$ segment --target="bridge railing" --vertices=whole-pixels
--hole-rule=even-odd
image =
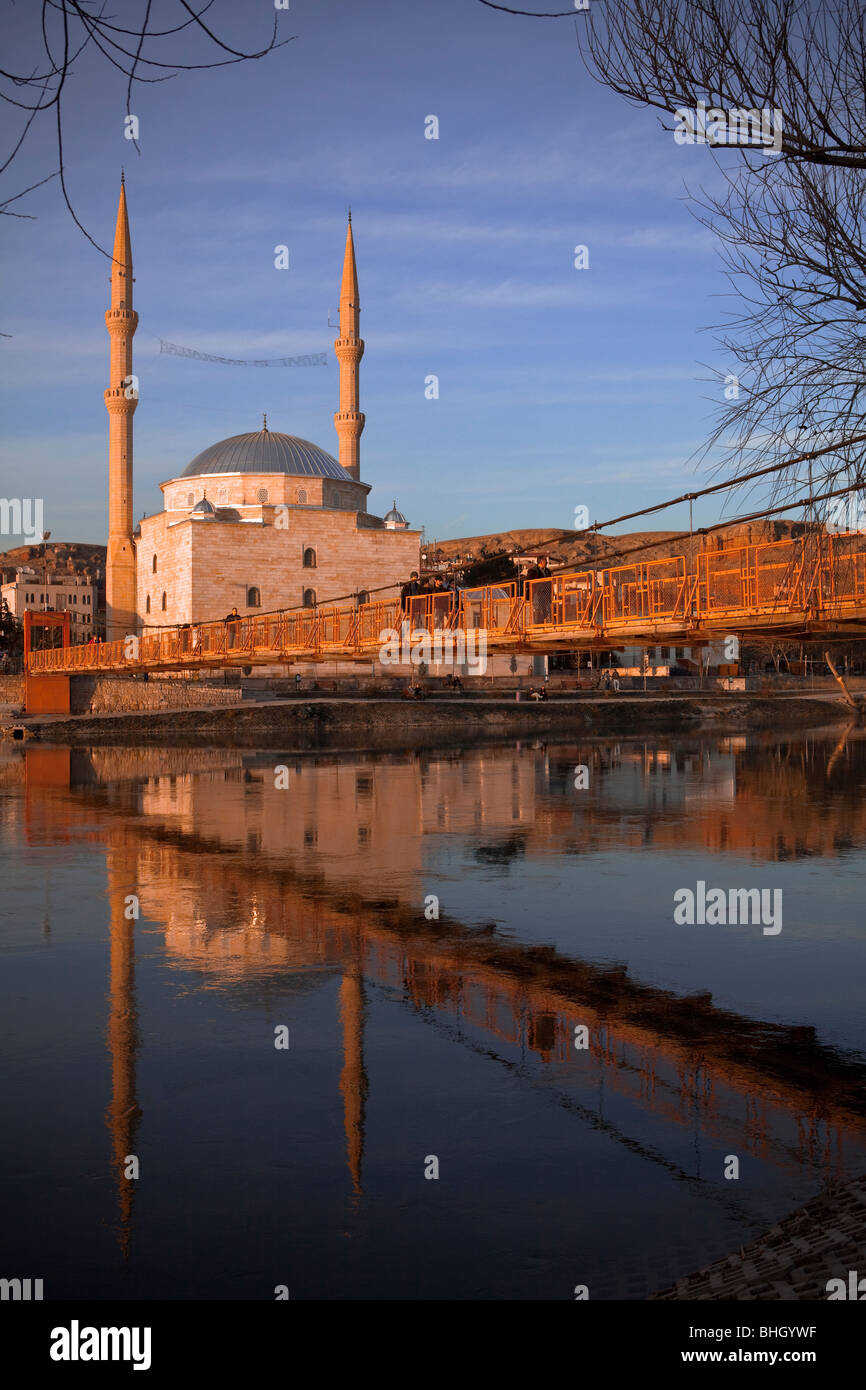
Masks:
[[[827,546],[828,601],[838,606],[861,605],[866,597],[866,533],[845,533],[831,536]]]
[[[602,594],[592,571],[581,571],[544,578],[528,580],[524,587],[524,630],[538,632],[567,626],[587,628],[594,625]]]
[[[820,607],[830,594],[828,554],[825,538],[814,545],[804,545],[802,538],[790,538],[777,542],[727,548],[719,551],[705,552],[698,556],[698,615],[705,618],[745,615],[752,613],[800,612]]]
[[[750,565],[748,547],[737,547],[714,552],[703,552],[697,556],[697,607],[699,616],[706,617],[740,610],[748,606],[752,571]]]
[[[812,557],[817,563],[812,574],[808,574],[807,563],[809,558],[806,547],[793,539],[754,546],[754,588],[749,606],[763,610],[801,610],[807,606],[808,578],[816,583],[820,571],[819,556]]]
[[[412,631],[446,629],[455,626],[459,607],[452,590],[433,592],[412,597],[407,602],[406,614],[410,622]]]
[[[380,601],[361,606],[358,611],[358,643],[362,648],[380,644],[382,632],[400,632],[404,614],[398,600]]]
[[[501,584],[459,590],[459,607],[455,615],[457,624],[466,631],[482,629],[493,635],[501,635],[513,630],[515,618],[519,605],[516,582],[510,582]]]
[[[658,621],[664,619],[687,618],[687,599],[690,589],[685,556],[675,556],[653,561],[641,561],[631,565],[616,567],[603,571],[603,596],[602,611],[604,628],[614,628],[630,624],[637,620]]]
[[[407,620],[412,631],[460,627],[467,632],[483,628],[491,637],[538,636],[619,629],[666,620],[689,622],[733,620],[750,614],[807,613],[814,616],[828,609],[866,606],[866,533],[840,533],[766,543],[700,553],[694,573],[688,571],[684,555],[598,570],[581,570],[526,582],[522,595],[515,582],[461,589],[456,599],[452,592],[418,595],[404,609],[398,600],[277,612],[152,630],[134,642],[128,639],[30,651],[29,672],[90,672],[202,664],[243,665],[254,656],[288,660],[292,653],[359,652],[379,644],[383,630],[400,630]]]

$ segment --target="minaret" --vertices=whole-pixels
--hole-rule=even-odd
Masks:
[[[340,335],[334,345],[340,368],[340,410],[335,414],[334,421],[339,440],[339,462],[354,480],[360,481],[360,438],[365,422],[365,415],[359,411],[359,364],[364,352],[364,343],[359,334],[359,294],[350,212],[348,226],[339,307]]]
[[[108,640],[116,640],[136,631],[136,579],[133,534],[133,415],[137,405],[137,383],[132,379],[132,340],[139,318],[133,309],[133,267],[124,182],[122,175],[111,272],[111,306],[104,317],[110,338],[110,384],[104,395],[109,417],[109,525],[106,585],[106,635]]]

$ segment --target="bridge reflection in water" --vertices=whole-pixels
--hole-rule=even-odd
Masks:
[[[866,1064],[820,1041],[813,1028],[752,1017],[633,978],[627,969],[443,912],[439,920],[425,920],[424,897],[438,888],[429,846],[453,841],[474,846],[476,863],[494,867],[559,851],[587,855],[609,846],[734,850],[768,861],[837,854],[866,841],[866,815],[851,764],[866,772],[866,744],[857,738],[782,742],[751,758],[745,737],[650,747],[636,743],[470,750],[455,754],[378,757],[149,749],[27,750],[23,767],[28,823],[41,843],[84,840],[104,849],[110,922],[108,1045],[111,1059],[111,1100],[107,1115],[117,1189],[118,1237],[125,1256],[130,1252],[134,1185],[123,1175],[126,1156],[135,1153],[143,1120],[135,1086],[140,1043],[135,986],[136,922],[129,917],[129,894],[140,897],[141,921],[159,925],[167,959],[221,991],[264,992],[273,977],[338,979],[343,1062],[339,1081],[350,1204],[363,1204],[366,1113],[371,1082],[364,1056],[368,993],[399,1003],[495,1067],[509,1068],[527,1088],[546,1083],[557,1104],[676,1179],[700,1183],[702,1145],[755,1158],[772,1170],[807,1176],[812,1185],[861,1170],[866,1160]],[[712,1181],[701,1195],[755,1220],[737,1185]],[[562,794],[577,763],[590,765],[594,796],[576,811],[574,798]],[[659,1126],[694,1133],[695,1167],[684,1169],[678,1147],[659,1139]],[[842,791],[815,816],[816,783],[835,779]],[[277,763],[289,766],[290,790],[274,788]],[[588,1049],[575,1049],[575,1028],[588,1028]],[[625,1112],[610,1113],[613,1096],[627,1103]],[[634,814],[637,784],[643,787],[641,814]],[[653,1119],[649,1143],[640,1116]]]

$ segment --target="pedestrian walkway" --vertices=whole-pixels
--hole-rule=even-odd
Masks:
[[[736,1253],[708,1265],[650,1298],[666,1300],[828,1300],[828,1281],[842,1280],[846,1290],[866,1275],[866,1175],[847,1185],[834,1185]],[[866,1298],[866,1282],[861,1296]]]

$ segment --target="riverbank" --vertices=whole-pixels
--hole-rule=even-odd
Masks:
[[[830,696],[772,696],[720,693],[693,695],[588,695],[537,702],[453,697],[420,702],[370,698],[302,698],[187,709],[132,711],[76,715],[2,716],[2,736],[74,745],[162,745],[317,748],[340,747],[390,749],[536,736],[621,736],[699,731],[734,733],[749,730],[800,729],[850,721],[850,711],[841,699]]]
[[[857,1287],[851,1290],[851,1272],[866,1269],[866,1239],[863,1232],[866,1215],[866,1177],[844,1186],[837,1183],[740,1250],[707,1266],[650,1298],[662,1301],[729,1300],[815,1300],[863,1298]],[[859,1274],[855,1272],[853,1282],[856,1287]]]

